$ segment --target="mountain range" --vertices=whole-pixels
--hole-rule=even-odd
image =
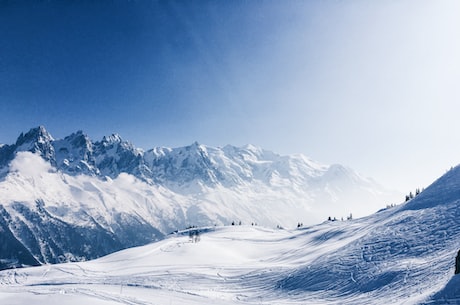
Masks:
[[[164,238],[168,233],[190,226],[226,225],[237,223],[271,226],[293,227],[300,223],[307,225],[323,221],[329,217],[340,219],[352,216],[363,216],[398,201],[400,194],[386,190],[375,182],[342,165],[322,165],[302,155],[283,156],[251,145],[237,147],[229,145],[219,148],[202,145],[196,142],[188,146],[177,148],[158,147],[145,151],[136,147],[116,134],[104,137],[101,141],[93,141],[80,130],[62,139],[54,139],[42,125],[20,134],[15,144],[0,145],[0,268],[92,259],[125,248],[141,245]]]

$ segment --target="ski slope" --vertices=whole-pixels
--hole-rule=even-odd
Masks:
[[[339,223],[330,222],[314,228],[296,231],[274,230],[258,227],[240,226],[209,228],[200,235],[200,242],[193,243],[187,233],[173,236],[165,240],[152,244],[119,252],[91,262],[44,266],[40,267],[5,271],[1,273],[0,300],[3,304],[25,304],[29,302],[36,304],[50,304],[50,301],[59,304],[80,304],[85,301],[94,304],[278,304],[281,302],[305,303],[303,299],[293,298],[280,287],[278,282],[295,272],[299,266],[310,264],[318,257],[333,252],[338,248],[356,238],[356,235],[324,243],[324,233],[334,229]],[[351,231],[356,230],[356,223],[340,223]]]
[[[443,214],[424,225],[421,221],[435,210],[405,210],[403,206],[380,212],[369,217],[350,221],[335,221],[297,230],[269,229],[260,227],[244,226],[214,227],[202,229],[199,242],[193,242],[187,233],[173,235],[166,239],[146,246],[128,249],[93,261],[2,271],[0,275],[0,304],[116,304],[405,304],[434,303],[428,298],[441,290],[452,277],[455,251],[460,245],[447,246],[446,239],[452,237],[449,219],[458,214],[456,205],[449,205]],[[459,229],[455,228],[454,233],[458,237]]]
[[[439,179],[418,196],[405,204],[383,210],[367,217],[346,221],[329,221],[316,225],[295,230],[271,229],[255,226],[200,227],[200,241],[194,243],[187,231],[174,234],[163,240],[141,247],[124,250],[93,261],[0,271],[0,304],[7,304],[174,304],[392,304],[458,304],[460,300],[459,277],[453,275],[455,257],[460,246],[460,167],[456,167]]]

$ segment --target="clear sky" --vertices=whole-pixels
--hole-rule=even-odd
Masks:
[[[460,0],[373,1],[363,0],[283,1],[204,0],[158,1],[0,1],[0,143],[12,144],[21,132],[43,124],[56,139],[81,129],[95,141],[110,133],[118,133],[138,147],[148,149],[157,146],[185,146],[195,141],[212,146],[254,144],[281,154],[302,153],[322,163],[341,163],[375,179],[383,185],[404,191],[426,186],[452,166],[460,162]]]

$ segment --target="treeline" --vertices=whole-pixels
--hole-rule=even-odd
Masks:
[[[339,220],[335,217],[333,217],[329,216],[327,220],[330,221],[337,221]],[[346,218],[346,220],[352,220],[353,218],[352,213],[350,213]],[[341,217],[341,221],[344,221],[344,219],[345,218]]]
[[[424,189],[420,190],[420,188],[416,188],[415,192],[415,196],[413,192],[412,194],[412,191],[408,192],[410,193],[405,196],[405,202],[406,202],[414,198],[420,194],[420,193],[424,191]]]

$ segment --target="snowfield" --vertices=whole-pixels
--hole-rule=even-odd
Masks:
[[[384,210],[367,217],[346,221],[329,221],[313,226],[295,230],[271,229],[255,226],[235,226],[199,228],[200,241],[194,242],[187,231],[178,232],[159,242],[118,252],[93,261],[8,270],[0,272],[0,303],[5,304],[121,304],[350,304],[454,304],[460,301],[459,277],[453,275],[455,256],[460,246],[460,211],[459,206],[460,170],[457,166],[408,203]]]

